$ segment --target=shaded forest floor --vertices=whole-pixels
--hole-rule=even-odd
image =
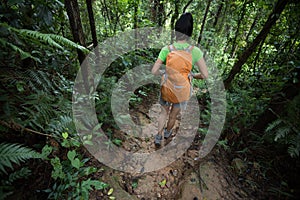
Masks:
[[[103,170],[92,175],[92,179],[101,180],[109,184],[114,190],[113,195],[116,199],[125,200],[139,199],[144,200],[164,199],[193,200],[200,199],[205,200],[230,199],[268,199],[268,194],[265,193],[264,188],[265,180],[262,180],[262,175],[261,166],[257,163],[249,165],[241,159],[230,154],[218,145],[203,159],[198,159],[198,154],[202,140],[200,135],[196,135],[195,139],[188,150],[179,158],[168,166],[156,171],[140,174],[131,174],[111,169],[98,162],[85,148],[82,148],[82,154],[86,157],[91,158],[87,165],[103,169]],[[52,167],[49,163],[34,161],[26,164],[33,171],[30,180],[21,180],[15,184],[15,193],[7,199],[46,199],[48,194],[42,191],[54,184],[51,178]],[[130,110],[133,121],[141,125],[150,123],[151,119],[158,116],[160,108],[157,102],[157,95],[153,94],[143,99],[142,103],[138,104],[135,108]],[[142,150],[145,152],[151,152],[156,150],[153,139],[148,140],[132,137],[122,142],[122,147],[128,151]],[[40,136],[32,135],[27,135],[25,138],[15,137],[12,142],[19,142],[22,138],[28,145],[33,146],[45,139]],[[90,192],[90,199],[109,199],[107,191],[99,190]],[[56,155],[63,158],[67,155],[64,149],[60,150],[58,143],[54,140],[50,139],[47,143],[57,147]],[[113,136],[123,139],[122,132],[116,129]],[[179,119],[175,125],[175,131],[180,124]],[[173,139],[169,139],[164,145],[168,145]],[[152,138],[155,133],[148,133]],[[152,115],[148,114],[150,109]]]

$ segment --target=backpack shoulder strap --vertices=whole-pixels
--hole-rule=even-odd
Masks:
[[[195,46],[191,45],[189,47],[184,50],[188,52],[191,53],[194,47]]]
[[[169,51],[171,52],[175,50],[176,50],[175,46],[172,44],[168,46]]]

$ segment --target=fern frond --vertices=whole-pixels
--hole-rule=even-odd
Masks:
[[[39,154],[35,151],[32,149],[27,147],[23,147],[22,145],[14,143],[13,144],[7,143],[0,143],[0,172],[2,172],[7,173],[5,169],[5,167],[9,167],[9,168],[13,169],[13,168],[12,164],[15,163],[19,165],[22,162],[31,158],[39,158]]]
[[[55,135],[59,137],[61,137],[61,134],[67,130],[68,130],[69,133],[75,133],[76,131],[75,126],[73,122],[73,120],[70,116],[62,115],[64,116],[60,116],[59,119],[51,120],[50,124],[49,122],[49,127],[47,128],[47,132],[48,131]]]
[[[300,147],[296,148],[298,147],[293,146],[289,146],[287,152],[288,150],[289,155],[293,158],[299,157]]]
[[[49,94],[50,93],[55,90],[53,82],[50,79],[50,75],[46,72],[45,72],[38,70],[27,70],[25,73],[26,76],[27,74],[27,81],[32,89],[34,90],[32,91],[42,90]]]
[[[20,48],[9,42],[7,42],[4,40],[0,38],[0,41],[1,45],[5,47],[5,46],[9,47],[16,52],[20,54],[22,60],[28,58],[30,58],[38,62],[41,62],[40,59],[37,58],[33,56],[29,53],[24,51]]]
[[[288,142],[289,142],[288,152],[291,157],[299,157],[300,151],[300,132],[297,133],[297,134],[290,137]]]
[[[287,126],[281,126],[283,127],[278,127],[280,128],[276,129],[275,133],[276,133],[274,140],[274,141],[278,141],[279,139],[284,138],[290,133],[291,129],[291,127]]]
[[[282,119],[278,119],[274,121],[269,124],[268,125],[265,131],[267,133],[271,133],[269,132],[274,131],[275,127],[276,128],[283,122]]]
[[[89,50],[86,48],[68,39],[58,35],[52,34],[48,34],[52,39],[60,43],[70,47],[76,48],[82,51],[87,54],[89,53]]]
[[[5,199],[12,194],[13,194],[12,187],[13,186],[1,186],[0,184],[0,199]],[[8,192],[5,191],[9,190],[8,191]]]
[[[10,28],[14,31],[20,35],[18,36],[21,36],[25,38],[28,38],[36,40],[37,39],[42,42],[43,42],[52,46],[63,50],[63,47],[52,39],[48,34],[44,34],[37,31],[35,31],[24,29],[20,29]]]
[[[42,43],[45,43],[54,47],[64,50],[64,49],[61,45],[61,44],[64,45],[81,50],[82,51],[87,54],[89,53],[89,50],[86,48],[62,36],[54,34],[50,34],[40,33],[41,32],[25,29],[18,29],[8,25],[7,23],[0,23],[0,26],[5,27],[7,30],[11,32],[12,31],[14,32],[25,39],[31,39],[35,41],[37,41],[37,40]],[[5,42],[4,40],[0,42]],[[27,55],[26,53],[23,55]]]
[[[17,180],[22,178],[26,178],[31,174],[31,170],[29,169],[27,168],[29,167],[24,167],[19,170],[14,172],[9,175],[9,179],[8,182],[11,183],[12,183]]]

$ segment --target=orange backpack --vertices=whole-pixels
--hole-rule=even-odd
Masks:
[[[191,84],[192,78],[191,74],[192,66],[192,56],[191,52],[194,46],[190,46],[184,50],[177,50],[172,44],[168,47],[170,52],[167,57],[166,62],[166,70],[162,78],[161,96],[163,100],[172,103],[178,103],[189,100],[191,94],[192,88]]]

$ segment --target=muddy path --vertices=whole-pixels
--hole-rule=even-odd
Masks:
[[[232,173],[231,167],[223,152],[216,148],[207,156],[203,159],[198,159],[198,153],[200,148],[201,142],[196,138],[189,147],[178,159],[166,166],[158,170],[144,173],[128,173],[106,168],[103,175],[103,180],[114,187],[114,196],[116,199],[127,200],[133,199],[150,200],[160,199],[191,200],[204,199],[202,200],[232,199],[252,199],[242,188],[239,184],[236,178]],[[157,150],[153,142],[153,137],[157,131],[157,123],[152,123],[144,133],[148,136],[141,138],[126,134],[126,130],[115,130],[114,135],[118,138],[122,138],[122,148],[128,151],[141,152],[146,152],[150,153]],[[144,100],[129,111],[133,120],[136,124],[145,125],[149,125],[152,121],[156,122],[160,111],[160,106],[157,102],[158,99],[155,93],[143,99]],[[176,142],[176,137],[180,124],[180,115],[177,119],[172,137],[163,143],[161,148]],[[151,166],[159,163],[150,163]]]

